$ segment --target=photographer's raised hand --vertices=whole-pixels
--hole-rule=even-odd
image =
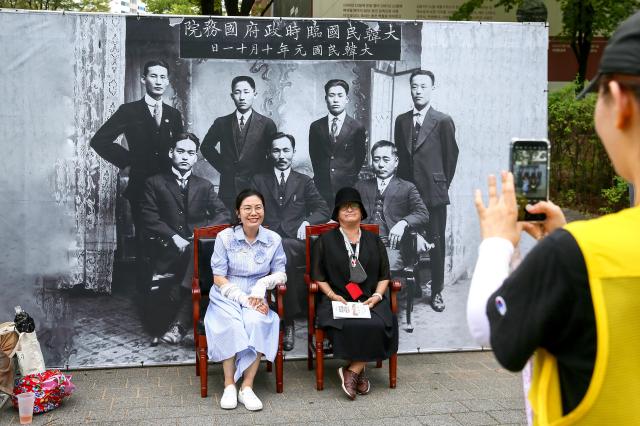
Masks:
[[[480,224],[482,238],[485,239],[493,237],[497,237],[506,239],[516,246],[519,241],[522,225],[517,223],[517,217],[518,213],[514,187],[513,173],[503,171],[501,174],[501,192],[499,196],[495,175],[490,175],[488,179],[488,205],[485,207],[480,189],[476,189],[474,202],[478,213]]]

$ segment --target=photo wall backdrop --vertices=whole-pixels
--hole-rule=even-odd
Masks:
[[[227,203],[241,189],[229,184],[250,185],[277,179],[265,140],[275,129],[296,139],[291,170],[311,177],[321,199],[311,207],[312,196],[291,197],[297,204],[278,206],[274,200],[265,207],[293,214],[289,222],[324,221],[332,208],[331,175],[358,187],[371,205],[369,215],[391,231],[394,217],[418,216],[411,229],[417,233],[419,253],[402,253],[418,260],[415,284],[407,283],[400,295],[400,353],[476,348],[466,329],[465,304],[479,236],[473,203],[473,189],[485,185],[485,175],[507,167],[509,141],[513,137],[546,137],[546,82],[548,34],[544,24],[403,21],[172,17],[0,11],[0,87],[6,101],[0,104],[0,141],[8,160],[0,180],[2,254],[0,260],[0,322],[13,319],[13,306],[20,305],[34,317],[47,366],[89,367],[192,362],[193,338],[181,331],[189,330],[188,254],[181,257],[173,240],[157,230],[149,213],[150,175],[159,171],[179,195],[168,172],[168,141],[182,130],[194,133],[204,145],[192,170]],[[172,219],[183,207],[198,224],[228,222],[228,212],[214,207],[160,203],[156,206],[168,227],[188,240],[193,222]],[[375,213],[377,179],[370,148],[381,139],[394,143],[399,157],[393,191],[382,192],[384,208]],[[293,325],[293,349],[284,353],[287,358],[306,356],[306,305],[290,300],[298,314],[286,320]],[[329,117],[334,97],[340,98],[335,111],[345,110],[334,134]],[[415,76],[423,87],[412,95],[409,76],[420,69],[433,73]],[[420,127],[415,128],[414,103],[428,105]],[[238,76],[251,77],[256,89],[244,78],[235,86],[243,93],[232,96],[232,80]],[[253,110],[241,129],[236,107]],[[287,284],[305,291],[301,276],[293,273]],[[162,96],[159,112],[146,93]],[[406,188],[416,187],[420,198],[411,202]],[[431,218],[414,214],[423,203]],[[396,276],[402,275],[402,262],[395,264]],[[407,157],[412,159],[416,172],[407,168]],[[324,87],[331,80],[342,82]]]

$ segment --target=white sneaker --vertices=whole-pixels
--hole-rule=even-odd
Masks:
[[[238,402],[236,386],[232,384],[225,387],[223,394],[220,400],[220,404],[221,408],[226,409],[235,409],[237,406],[237,402]]]
[[[263,405],[259,398],[255,394],[251,388],[247,387],[243,389],[238,393],[238,401],[246,406],[244,407],[251,411],[255,411],[262,410]]]

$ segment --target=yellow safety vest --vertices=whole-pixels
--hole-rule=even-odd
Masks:
[[[576,240],[585,260],[594,309],[597,335],[597,350],[593,374],[587,391],[583,399],[573,411],[563,416],[558,372],[556,358],[544,349],[538,349],[534,355],[533,376],[529,398],[534,414],[534,425],[640,425],[640,206],[589,221],[573,222],[565,227]]]

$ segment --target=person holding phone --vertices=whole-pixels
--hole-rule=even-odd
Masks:
[[[503,172],[501,193],[497,188],[495,177],[489,176],[489,202],[484,204],[480,191],[476,191],[475,200],[483,239],[469,294],[467,314],[470,331],[478,343],[491,346],[498,361],[507,369],[514,371],[522,369],[533,356],[532,382],[529,395],[535,424],[546,424],[558,421],[564,424],[640,424],[640,380],[640,341],[637,337],[640,326],[640,252],[640,205],[592,220],[566,224],[562,211],[551,202],[543,201],[527,208],[530,213],[546,213],[546,219],[539,223],[518,223],[513,174]],[[579,96],[596,90],[598,94],[594,117],[596,130],[618,174],[636,187],[640,182],[640,11],[620,25],[607,44],[596,77]],[[510,275],[509,263],[522,228],[540,241]]]

